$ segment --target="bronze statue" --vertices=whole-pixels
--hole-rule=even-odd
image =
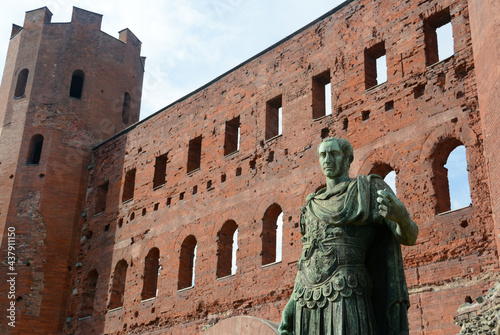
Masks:
[[[349,178],[348,171],[353,159],[353,150],[349,141],[338,138],[324,139],[318,148],[319,161],[326,180],[326,187],[308,196],[300,217],[300,230],[302,235],[303,249],[298,262],[298,271],[292,296],[284,309],[279,331],[283,335],[401,335],[409,333],[407,314],[409,302],[400,245],[415,245],[419,228],[411,219],[404,205],[394,194],[386,183],[378,175],[360,176],[355,179]]]

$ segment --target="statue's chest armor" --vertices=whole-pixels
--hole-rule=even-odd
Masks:
[[[313,285],[322,283],[327,280],[340,268],[357,268],[364,265],[367,251],[372,244],[375,234],[375,224],[369,223],[358,225],[353,224],[336,226],[322,221],[315,217],[306,213],[305,221],[306,225],[306,233],[302,239],[303,245],[303,249],[299,265],[299,269],[303,275],[303,279],[309,285]]]

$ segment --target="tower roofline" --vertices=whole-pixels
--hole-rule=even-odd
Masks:
[[[37,11],[44,9],[51,15],[53,15],[53,14],[47,6],[44,6],[39,8],[31,10],[25,12],[26,14],[29,13]]]
[[[17,36],[19,32],[28,27],[32,27],[36,26],[40,27],[47,24],[75,24],[84,26],[88,29],[89,27],[100,31],[119,41],[132,45],[140,50],[141,45],[142,43],[129,28],[125,28],[119,31],[119,36],[117,37],[108,34],[101,30],[101,26],[103,15],[95,12],[80,8],[80,7],[73,6],[71,21],[69,22],[50,22],[53,14],[47,6],[44,6],[39,8],[27,11],[26,12],[23,26],[13,24],[10,39],[12,39]]]
[[[75,6],[73,6],[73,12],[74,14],[75,10],[78,10],[88,13],[102,17],[104,16],[102,14],[91,11]]]

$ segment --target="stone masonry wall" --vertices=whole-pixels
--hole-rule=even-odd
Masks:
[[[500,335],[500,283],[498,283],[489,290],[487,294],[476,298],[474,303],[468,302],[458,308],[458,314],[455,318],[456,323],[461,327],[460,335],[470,334],[479,335],[485,334],[490,335]]]

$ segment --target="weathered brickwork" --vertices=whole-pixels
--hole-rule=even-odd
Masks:
[[[483,131],[479,108],[467,1],[352,1],[200,89],[96,148],[90,178],[79,259],[82,263],[75,277],[75,290],[68,313],[68,330],[77,333],[140,333],[197,334],[230,315],[249,315],[277,322],[292,288],[296,262],[300,253],[299,212],[306,195],[322,185],[322,177],[318,168],[315,149],[323,136],[347,137],[356,149],[351,174],[383,172],[385,164],[397,172],[397,191],[421,229],[417,247],[403,249],[411,298],[410,319],[412,334],[453,334],[459,331],[453,320],[456,310],[468,297],[481,295],[498,277],[498,258],[483,145]],[[455,211],[438,214],[442,199],[439,164],[458,143],[466,146],[472,206]],[[426,65],[426,23],[449,15],[454,35],[454,56],[437,63]],[[262,266],[262,238],[264,214],[272,204],[278,204],[284,212],[282,261]],[[227,221],[234,221],[238,229],[237,272],[233,275],[217,279],[218,260],[224,252],[218,245],[223,239],[220,232]],[[366,90],[365,49],[380,51],[380,44],[385,50],[388,68],[388,82]],[[331,76],[333,114],[313,120],[313,79],[326,72]],[[179,290],[179,271],[183,242],[193,236],[197,246],[194,287]],[[142,302],[146,257],[153,247],[159,250],[158,296]],[[98,274],[92,318],[81,318],[82,297],[87,276],[94,268]],[[239,151],[224,156],[226,123],[238,117],[241,125]],[[265,125],[270,103],[274,109],[283,108],[282,135]],[[154,188],[156,157],[167,154],[165,185]],[[122,203],[126,174],[135,169],[133,199]],[[108,184],[105,212],[95,213],[98,186]],[[115,268],[122,260],[127,265],[124,289],[114,282]],[[109,310],[110,294],[124,291],[118,308]],[[199,165],[190,153],[194,147],[201,147]]]
[[[80,196],[85,198],[81,216],[76,198],[73,215],[79,222],[76,239],[80,242],[71,268],[72,284],[47,271],[43,247],[39,257],[32,257],[32,291],[26,311],[37,310],[44,287],[35,285],[56,281],[69,299],[59,310],[66,320],[64,332],[71,334],[201,334],[220,321],[235,316],[248,316],[277,322],[293,288],[297,260],[301,251],[299,213],[307,195],[321,187],[324,181],[317,162],[316,147],[325,136],[346,137],[354,146],[355,156],[350,175],[397,172],[396,190],[421,230],[416,247],[403,247],[411,304],[409,314],[411,335],[457,334],[461,329],[453,322],[458,307],[485,293],[500,278],[496,213],[498,200],[491,198],[499,179],[492,174],[498,169],[495,126],[484,121],[497,98],[481,80],[494,82],[494,75],[487,78],[488,58],[484,38],[476,30],[478,20],[492,21],[487,6],[495,7],[494,0],[479,3],[465,0],[374,1],[356,0],[347,2],[311,24],[196,91],[127,129],[110,126],[107,135],[122,131],[102,143],[103,137],[83,137],[87,133],[72,122],[71,137],[65,138],[67,124],[59,123],[61,141],[97,144],[74,183],[80,185]],[[37,209],[46,189],[22,188],[15,196],[0,194],[10,213],[37,223],[29,226],[34,237],[27,244],[50,239],[45,211]],[[450,212],[446,171],[442,166],[451,150],[461,144],[465,145],[472,205]],[[437,63],[432,30],[449,19],[453,27],[454,55]],[[282,259],[277,263],[269,245],[270,226],[280,210],[284,213]],[[35,126],[53,128],[50,106],[37,104],[38,112],[14,117],[29,119]],[[374,59],[385,54],[387,61],[387,82],[375,85]],[[319,89],[330,82],[332,97],[332,115],[324,115]],[[237,229],[237,268],[234,274],[228,262],[232,233]],[[492,22],[487,36],[494,36],[498,28]],[[2,183],[8,181],[7,170],[1,170]],[[26,138],[20,156],[27,157]],[[476,71],[476,57],[481,58],[480,71]],[[282,111],[282,128],[276,121]],[[9,186],[14,195],[18,186]],[[110,82],[117,78],[101,76]],[[19,48],[14,39],[10,47]],[[110,84],[109,89],[123,92]]]
[[[27,12],[23,27],[14,25],[0,92],[0,227],[2,233],[0,285],[0,308],[3,312],[0,321],[0,334],[57,334],[63,332],[67,304],[71,291],[71,278],[74,273],[80,233],[79,227],[88,174],[87,167],[92,161],[91,148],[126,127],[122,119],[124,92],[130,92],[134,100],[129,109],[129,124],[138,121],[144,63],[140,57],[140,41],[127,29],[120,32],[119,40],[100,31],[101,15],[74,8],[71,23],[52,23],[50,10],[45,7]],[[15,229],[14,255],[18,259],[12,270],[8,265],[7,231]],[[15,328],[6,324],[13,320],[5,318],[5,312],[13,301],[15,305]],[[15,289],[12,297],[6,293],[12,291],[6,281],[7,273],[15,273]]]

